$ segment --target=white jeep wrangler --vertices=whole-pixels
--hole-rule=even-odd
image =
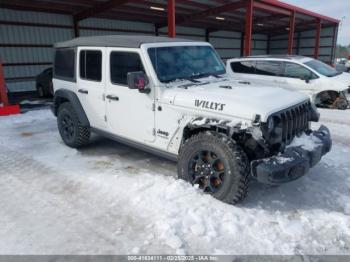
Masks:
[[[319,114],[306,95],[282,89],[250,85],[230,79],[226,75],[225,66],[209,43],[178,39],[144,36],[101,36],[74,39],[56,45],[53,82],[55,94],[52,110],[57,117],[58,128],[63,141],[70,147],[78,148],[88,143],[91,131],[170,159],[178,161],[178,173],[179,177],[193,184],[198,184],[202,190],[227,203],[236,203],[247,195],[248,181],[252,178],[267,184],[280,184],[294,180],[304,175],[313,166],[331,149],[331,140],[329,130],[323,126],[317,131],[310,131],[310,121],[318,121]]]

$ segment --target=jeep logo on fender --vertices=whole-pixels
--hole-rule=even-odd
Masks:
[[[223,110],[226,105],[221,103],[213,102],[202,100],[195,100],[195,105],[196,107],[200,107],[206,109],[216,110],[219,111],[223,111]]]

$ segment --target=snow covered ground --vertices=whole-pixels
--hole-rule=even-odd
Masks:
[[[55,119],[49,110],[38,110],[15,116],[0,118],[0,254],[286,254],[350,254],[350,111],[321,110],[323,123],[331,129],[334,141],[333,150],[306,176],[292,183],[277,187],[270,187],[255,183],[251,184],[249,197],[239,206],[230,206],[201,193],[190,185],[176,179],[176,164],[103,138],[95,137],[89,147],[79,151],[68,148],[62,142],[57,131]]]

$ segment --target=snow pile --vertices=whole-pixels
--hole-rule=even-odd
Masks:
[[[294,161],[293,160],[293,158],[290,158],[279,156],[275,158],[276,162],[279,164],[284,164],[290,162]]]
[[[312,134],[311,135],[307,135],[304,133],[299,137],[295,137],[292,142],[288,147],[300,147],[308,151],[313,151],[317,146],[322,145],[322,141],[317,137]]]
[[[196,254],[350,254],[350,208],[349,204],[350,180],[349,145],[341,141],[350,137],[341,134],[344,129],[350,131],[350,125],[342,125],[330,130],[338,139],[331,152],[306,176],[294,182],[275,188],[251,182],[248,198],[239,206],[230,206],[214,199],[183,181],[176,179],[176,164],[95,136],[91,145],[78,151],[64,146],[58,134],[55,119],[47,109],[0,119],[0,198],[4,200],[0,202],[0,254]]]
[[[189,85],[193,86],[197,86],[215,83],[230,81],[230,79],[226,76],[228,75],[222,75],[217,77],[211,76],[200,78],[193,79],[193,81],[185,79],[177,79],[165,84],[165,88],[180,87]]]

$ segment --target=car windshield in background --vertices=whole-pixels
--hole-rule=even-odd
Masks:
[[[148,52],[154,68],[159,80],[162,82],[168,82],[180,79],[194,80],[202,77],[213,76],[217,76],[225,73],[226,71],[224,66],[221,60],[211,46],[172,46],[170,47],[165,47],[149,48]]]
[[[329,77],[333,77],[337,75],[341,74],[341,72],[339,72],[334,68],[318,60],[312,60],[308,62],[303,63],[308,66],[317,72],[325,76]]]

